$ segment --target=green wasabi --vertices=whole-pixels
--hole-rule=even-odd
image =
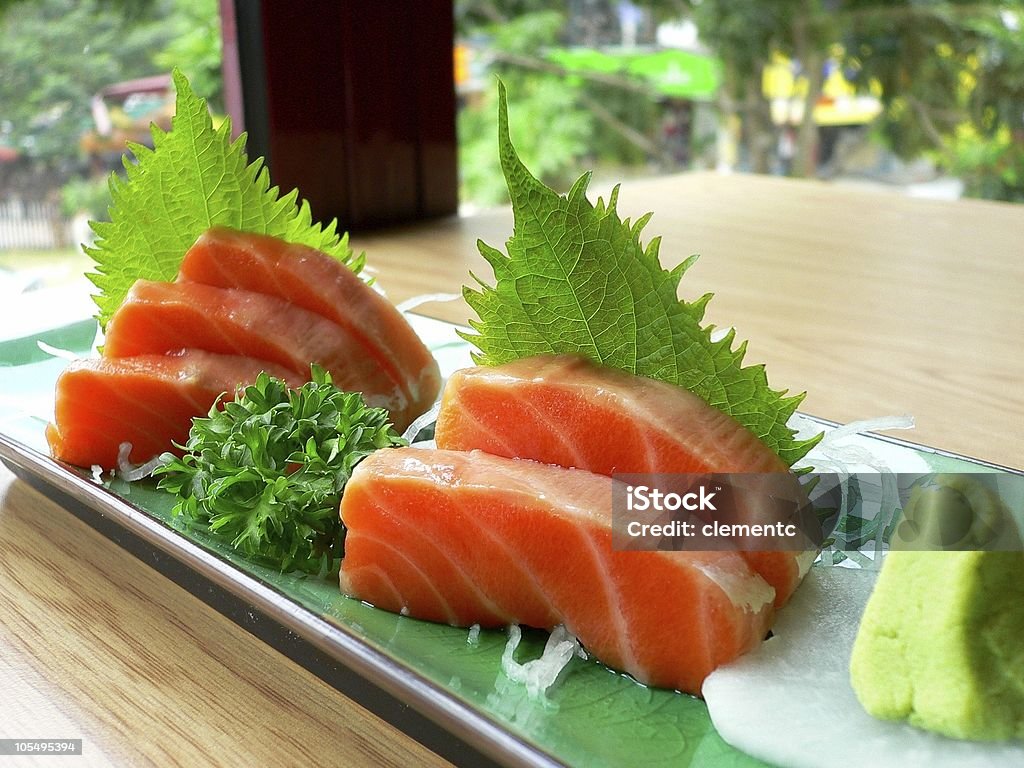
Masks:
[[[1024,554],[1020,551],[890,551],[862,618],[850,665],[851,681],[858,700],[870,715],[887,720],[905,720],[915,726],[957,739],[994,740],[1024,738]]]

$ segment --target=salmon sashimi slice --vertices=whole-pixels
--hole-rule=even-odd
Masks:
[[[98,465],[108,470],[116,467],[119,445],[126,441],[133,445],[128,459],[134,463],[144,462],[165,451],[172,450],[172,441],[185,444],[193,417],[206,415],[221,392],[233,397],[236,387],[251,384],[261,371],[285,380],[292,386],[301,386],[303,378],[290,371],[263,360],[190,350],[178,355],[146,355],[137,357],[84,359],[73,362],[61,373],[56,386],[55,421],[47,426],[46,435],[53,458],[84,467]]]
[[[480,449],[496,455],[531,458],[568,467],[578,467],[609,476],[616,473],[761,473],[789,471],[787,466],[766,444],[724,412],[712,407],[696,395],[680,387],[596,364],[576,355],[537,355],[498,366],[468,368],[454,373],[445,386],[435,434],[438,447],[460,450]]]
[[[433,404],[440,389],[441,378],[436,361],[402,314],[387,300],[336,259],[317,250],[264,235],[245,233],[217,226],[203,234],[186,254],[177,279],[225,288],[238,288],[278,297],[324,317],[345,328],[362,355],[376,364],[382,373],[405,397],[408,405],[403,413],[392,413],[402,423],[409,423]]]
[[[344,492],[340,513],[348,531],[340,577],[342,592],[390,611],[458,626],[499,626],[515,623],[549,630],[561,623],[607,666],[626,671],[642,683],[698,694],[708,673],[761,643],[773,617],[773,590],[735,552],[641,552],[612,550],[612,479],[584,471],[472,452],[403,448],[377,451],[358,465]]]
[[[406,396],[381,371],[374,360],[366,356],[345,329],[321,316],[279,298],[245,290],[219,288],[196,283],[169,283],[138,280],[108,324],[104,341],[104,354],[109,357],[127,357],[146,354],[174,353],[184,349],[198,349],[219,354],[238,355],[267,360],[308,378],[311,363],[318,363],[330,372],[335,384],[343,390],[362,392],[369,406],[388,408],[398,429],[404,429],[409,406]]]
[[[540,355],[493,367],[476,367],[454,372],[445,386],[435,432],[437,447],[454,450],[482,450],[495,455],[530,459],[610,476],[617,473],[788,473],[788,467],[768,446],[727,414],[711,406],[696,395],[680,387],[596,364],[576,355]],[[777,605],[782,605],[796,588],[813,557],[802,553],[762,551],[744,553],[750,563],[776,590]]]

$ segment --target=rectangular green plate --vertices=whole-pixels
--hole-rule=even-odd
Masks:
[[[171,514],[173,499],[147,481],[128,485],[118,480],[96,484],[82,471],[54,461],[47,456],[43,429],[51,414],[55,380],[67,362],[42,351],[36,340],[79,354],[88,355],[95,335],[95,323],[89,320],[0,344],[0,457],[22,477],[92,510],[259,611],[314,648],[318,654],[386,692],[440,728],[494,761],[509,765],[654,766],[752,767],[764,764],[732,748],[719,737],[701,700],[670,691],[647,688],[593,660],[574,659],[544,703],[529,699],[524,689],[509,682],[499,670],[505,632],[486,631],[471,645],[467,631],[388,613],[341,595],[336,583],[313,577],[278,573],[245,561],[214,540],[180,527]],[[906,458],[933,471],[983,471],[991,465],[879,437],[867,436],[859,439],[886,454],[891,467]],[[469,363],[469,349],[449,324],[413,315],[409,318],[436,355],[444,375]],[[543,633],[528,633],[516,656],[521,660],[538,657],[545,641]]]

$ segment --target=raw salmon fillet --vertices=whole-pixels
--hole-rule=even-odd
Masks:
[[[698,694],[707,674],[759,644],[768,631],[773,612],[773,590],[734,552],[613,552],[611,506],[613,480],[601,475],[483,453],[406,448],[377,451],[359,464],[345,489],[340,514],[348,530],[340,577],[342,592],[385,609],[456,626],[498,626],[517,623],[550,630],[561,623],[606,665],[628,672],[642,683]]]
[[[362,392],[369,406],[388,408],[397,429],[404,430],[410,409],[408,398],[381,370],[374,359],[368,357],[345,329],[321,316],[276,297],[245,290],[220,288],[196,283],[168,283],[139,280],[132,287],[125,300],[108,323],[104,343],[104,355],[115,358],[149,354],[164,354],[189,349],[264,359],[308,378],[311,363],[318,363],[331,373],[335,384],[343,390]]]
[[[225,288],[237,288],[277,297],[322,316],[344,328],[359,356],[371,361],[378,367],[381,379],[400,392],[408,405],[392,414],[396,421],[406,424],[429,408],[437,397],[441,379],[436,361],[401,313],[387,300],[336,259],[314,249],[268,236],[244,233],[218,226],[204,233],[186,254],[179,272],[179,281],[187,281]],[[385,384],[375,385],[383,391]]]
[[[454,450],[480,450],[506,457],[525,458],[566,467],[574,467],[609,476],[618,473],[777,473],[789,471],[781,459],[752,433],[729,416],[681,387],[595,364],[577,355],[541,355],[518,360],[501,366],[468,368],[452,374],[445,387],[435,433],[437,447]],[[797,587],[811,558],[799,553],[761,551],[743,553],[750,565],[776,589],[776,605],[783,605]]]
[[[129,460],[138,464],[172,448],[171,441],[185,443],[193,417],[206,415],[218,396],[225,391],[231,396],[237,386],[251,384],[261,371],[286,380],[292,386],[300,386],[304,378],[266,361],[244,357],[220,355],[190,350],[177,355],[151,355],[114,359],[109,358],[85,359],[71,363],[58,379],[56,387],[55,422],[47,426],[46,435],[52,455],[59,460],[86,467],[96,464],[108,470],[116,467],[119,444],[128,440],[133,446]]]

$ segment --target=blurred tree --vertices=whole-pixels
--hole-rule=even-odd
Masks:
[[[40,0],[7,5],[0,20],[0,56],[5,74],[0,79],[0,110],[9,141],[30,157],[55,167],[75,164],[80,134],[91,125],[90,99],[102,87],[121,80],[153,74],[152,52],[167,43],[168,31],[152,23],[152,9],[143,9],[134,15],[93,0]]]
[[[78,141],[92,126],[91,99],[100,89],[114,83],[169,71],[176,64],[190,75],[196,89],[217,104],[221,96],[219,19],[217,0],[36,0],[32,2],[0,0],[0,59],[3,63],[3,75],[0,79],[0,133],[5,143],[18,149],[32,163],[33,177],[49,177],[51,189],[61,185],[73,172],[85,170]]]
[[[813,120],[813,106],[820,98],[824,81],[824,67],[830,46],[836,42],[837,34],[834,0],[691,0],[690,5],[702,41],[710,47],[723,63],[724,74],[719,103],[724,120],[736,115],[742,119],[743,141],[749,154],[749,164],[752,171],[765,174],[771,170],[776,144],[776,138],[769,104],[762,87],[764,73],[774,54],[784,54],[797,62],[808,83],[793,165],[793,176],[813,175],[817,127]]]
[[[221,35],[218,0],[174,0],[166,5],[167,14],[161,23],[169,34],[169,40],[153,57],[153,63],[162,71],[168,72],[177,66],[187,73],[193,90],[207,98],[213,109],[221,109],[223,104],[223,92]]]
[[[967,194],[1009,200],[1024,200],[1024,0],[980,3],[964,0],[688,0],[701,37],[723,61],[725,73],[720,102],[724,116],[740,115],[752,171],[769,171],[774,142],[769,106],[761,87],[764,69],[773,52],[792,57],[808,80],[803,121],[799,129],[793,175],[813,175],[816,127],[812,119],[813,106],[821,96],[825,62],[834,43],[843,43],[847,62],[865,90],[879,86],[884,109],[877,131],[897,154],[908,159],[927,152],[965,181]]]
[[[964,181],[967,195],[1024,202],[1024,0],[982,3],[927,0],[900,0],[882,3],[878,0],[847,0],[844,10],[846,52],[859,63],[861,82],[879,82],[885,109],[879,127],[889,146],[902,157],[914,157],[926,152]]]
[[[522,65],[533,61],[539,50],[557,43],[565,18],[560,12],[551,10],[533,10],[511,19],[503,18],[474,28],[473,34],[488,33],[491,61],[488,70],[504,80],[514,105],[509,114],[511,134],[521,157],[539,179],[556,188],[565,187],[578,172],[578,159],[588,153],[593,127],[592,117],[577,101],[577,89],[556,73]],[[460,198],[482,205],[500,204],[508,199],[496,152],[497,89],[488,81],[479,100],[460,111],[458,127],[459,136]]]
[[[619,4],[613,0],[574,0],[568,4],[551,0],[455,0],[456,26],[460,38],[476,43],[486,60],[488,73],[501,77],[508,87],[512,106],[510,117],[513,140],[528,166],[544,181],[556,189],[567,189],[583,167],[604,162],[618,166],[671,162],[659,141],[660,111],[654,100],[659,96],[635,80],[611,73],[572,74],[544,57],[545,50],[559,46],[581,45],[608,37],[608,29],[619,24]],[[489,81],[481,94],[465,104],[459,115],[461,198],[479,204],[497,204],[508,200],[494,151],[496,130],[496,90]],[[680,0],[657,0],[641,4],[658,17],[678,16],[685,7]]]

